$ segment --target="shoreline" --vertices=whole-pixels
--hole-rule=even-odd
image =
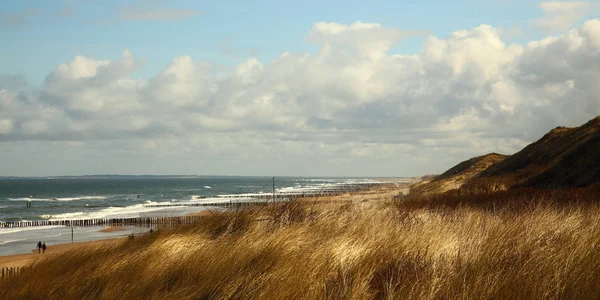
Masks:
[[[126,240],[127,237],[108,237],[105,239],[90,241],[83,241],[71,243],[61,243],[49,245],[45,254],[41,254],[35,253],[34,244],[30,253],[8,255],[4,256],[0,256],[0,268],[13,267],[23,267],[49,256],[56,255],[69,251],[75,251],[88,247],[108,244]],[[383,194],[393,194],[401,191],[406,193],[410,187],[410,183],[406,186],[402,184],[403,188],[395,184],[381,184],[374,188],[332,196],[325,196],[316,198],[309,197],[300,201],[315,201],[319,202],[338,201],[367,201],[379,199],[382,195],[382,190],[386,190]],[[199,211],[186,214],[186,216],[208,216],[221,211],[221,209],[206,209]],[[97,230],[100,232],[115,232],[126,231],[126,228],[119,226],[113,226]]]
[[[24,267],[40,259],[50,256],[61,254],[68,251],[74,251],[92,246],[95,246],[108,244],[126,240],[128,237],[106,237],[108,238],[98,240],[74,242],[72,243],[60,243],[49,245],[45,253],[40,254],[35,251],[38,249],[33,249],[36,245],[32,245],[31,253],[23,253],[0,256],[0,268],[15,267]],[[121,226],[120,226],[112,226],[97,230],[98,232],[107,233],[127,231],[129,229]],[[208,216],[216,213],[210,209],[203,210],[187,214],[185,216]]]

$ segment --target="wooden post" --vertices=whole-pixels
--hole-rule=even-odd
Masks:
[[[275,177],[273,177],[272,180],[273,182],[272,187],[273,191],[273,195],[272,202],[276,201],[275,200]]]

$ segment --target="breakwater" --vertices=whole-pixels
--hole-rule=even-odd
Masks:
[[[217,196],[215,201],[176,203],[167,203],[145,204],[146,207],[181,207],[185,206],[198,207],[219,207],[232,208],[248,206],[263,205],[272,202],[282,202],[305,198],[328,196],[333,196],[345,193],[350,193],[373,187],[376,184],[344,184],[331,187],[326,187],[288,192],[279,192],[272,194],[242,194]],[[196,223],[202,218],[198,216],[180,216],[178,217],[141,217],[119,218],[99,218],[77,219],[21,221],[16,221],[0,222],[0,228],[18,228],[38,226],[64,226],[68,227],[99,226],[129,226],[152,227],[173,226]]]
[[[105,226],[109,227],[116,226],[132,226],[149,227],[155,225],[161,225],[170,226],[186,224],[191,224],[199,221],[200,216],[180,216],[176,217],[145,217],[123,218],[106,218],[92,219],[70,220],[51,220],[29,221],[0,222],[0,228],[17,228],[37,226],[64,226],[68,227],[72,226],[76,227],[89,226]]]

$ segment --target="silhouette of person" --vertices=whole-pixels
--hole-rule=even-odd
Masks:
[[[42,245],[43,252],[44,254],[47,248],[46,243],[45,245],[45,241]]]
[[[41,253],[42,246],[42,242],[40,240],[37,244],[38,253]]]

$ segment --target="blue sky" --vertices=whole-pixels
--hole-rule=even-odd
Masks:
[[[25,0],[0,1],[0,176],[28,176],[105,174],[133,174],[363,176],[411,176],[440,172],[463,160],[490,152],[512,154],[557,126],[579,126],[600,113],[600,1],[513,1],[509,0],[431,1],[164,1]]]
[[[199,60],[228,65],[234,65],[254,55],[266,63],[284,52],[316,52],[317,46],[306,41],[305,36],[314,23],[322,21],[348,24],[358,21],[379,23],[386,27],[425,30],[436,36],[444,37],[456,30],[472,28],[482,24],[507,27],[517,25],[525,28],[531,20],[542,15],[535,1],[307,1],[47,1],[29,1],[1,1],[0,10],[4,16],[8,14],[19,15],[22,20],[21,24],[4,24],[0,30],[0,39],[5,43],[0,49],[0,63],[3,73],[24,75],[33,85],[40,85],[47,74],[61,62],[67,62],[77,55],[83,55],[100,59],[117,59],[125,48],[129,49],[145,62],[137,75],[146,77],[165,67],[174,56],[189,55]],[[168,21],[144,20],[127,20],[120,17],[118,12],[123,6],[136,9],[189,11],[191,15]],[[392,52],[411,54],[417,52],[424,38],[414,36],[393,48]],[[540,32],[528,30],[525,38],[540,36]]]

